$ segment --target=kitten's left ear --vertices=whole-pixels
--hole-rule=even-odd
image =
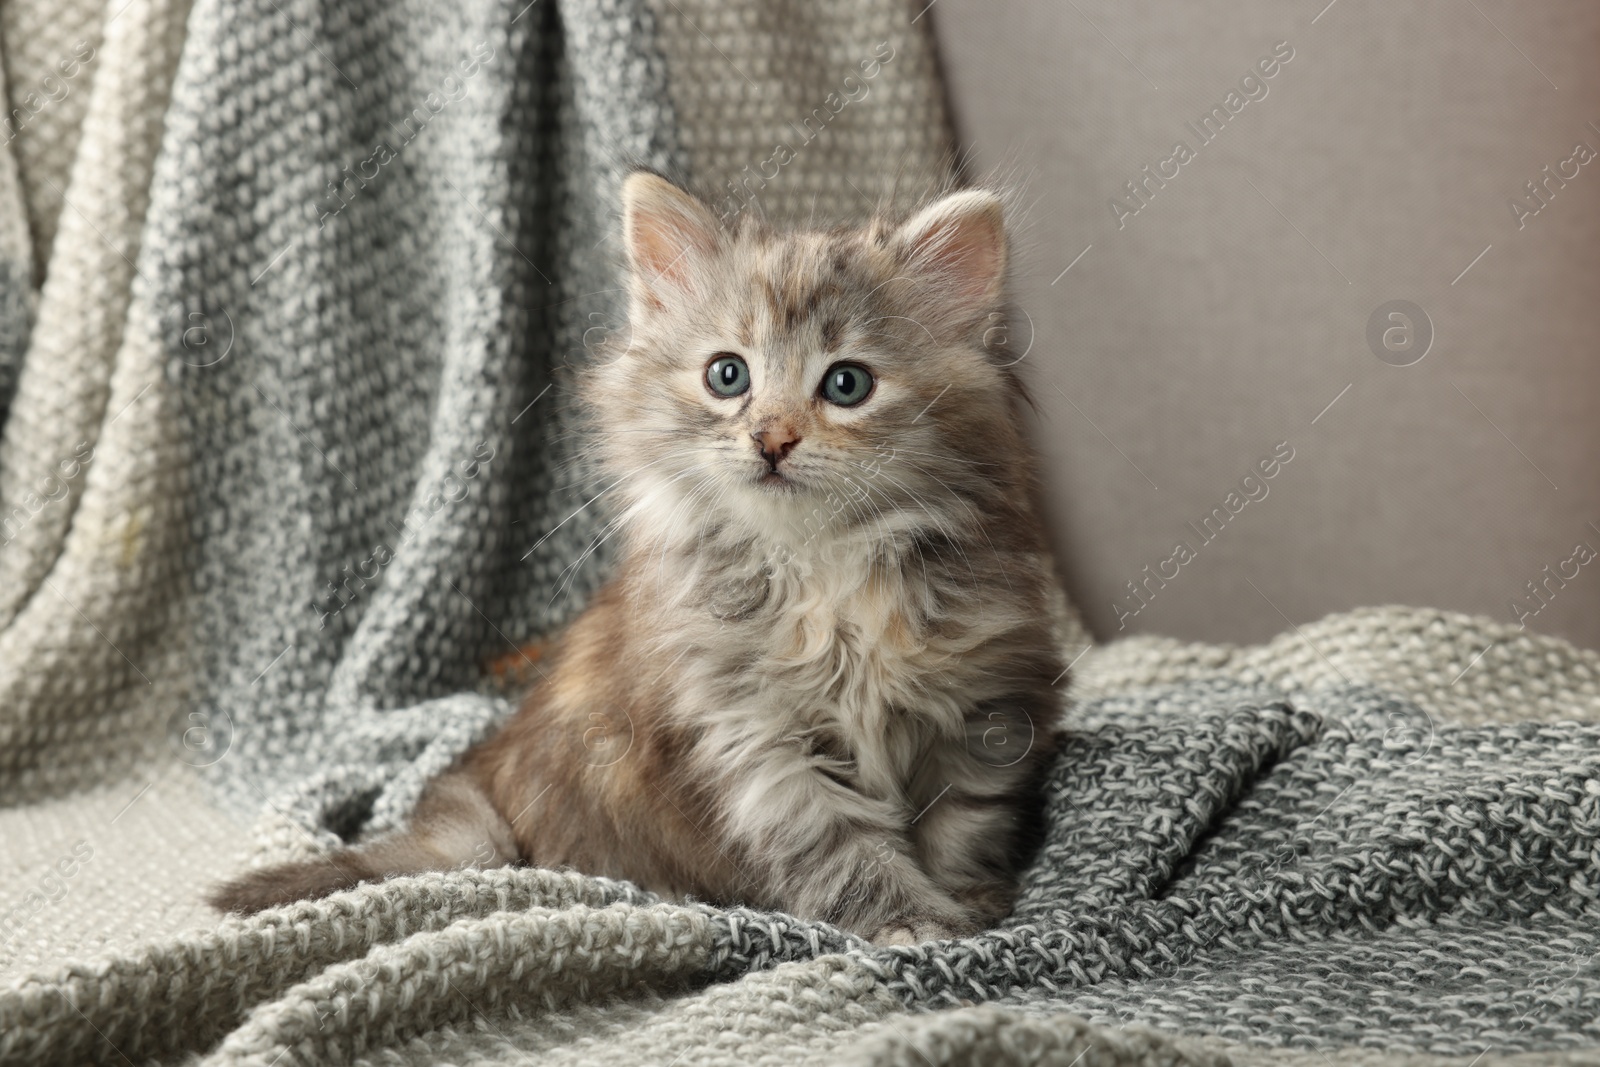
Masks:
[[[652,172],[638,171],[630,175],[623,184],[624,234],[636,294],[648,294],[660,305],[658,292],[663,282],[684,291],[693,291],[692,279],[699,262],[717,250],[722,228],[713,214],[699,199]]]
[[[950,194],[921,210],[898,229],[893,240],[913,270],[933,276],[941,283],[942,294],[964,312],[979,312],[992,306],[1001,299],[1007,252],[1002,208],[997,196],[982,190],[970,190]]]

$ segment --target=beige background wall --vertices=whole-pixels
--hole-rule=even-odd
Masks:
[[[1130,4],[1116,0],[943,0],[932,10],[957,128],[974,176],[996,175],[1022,190],[1016,296],[1036,334],[1026,361],[1042,412],[1038,426],[1054,528],[1070,589],[1098,635],[1143,631],[1218,641],[1249,641],[1350,606],[1409,602],[1516,619],[1512,604],[1549,567],[1576,573],[1527,625],[1600,648],[1600,561],[1570,562],[1579,543],[1600,551],[1600,157],[1578,168],[1538,214],[1517,219],[1507,202],[1573,156],[1577,143],[1600,152],[1600,5],[1586,0],[1400,2],[1375,0]],[[1392,299],[1415,302],[1433,323],[1432,348],[1410,367],[1380,362],[1365,336],[1373,310]],[[1282,41],[1294,52],[1208,144],[1189,129]],[[1206,544],[1191,529],[1283,441],[1294,457]],[[1134,616],[1126,584],[1170,558],[1181,539],[1197,550]],[[1168,157],[1182,140],[1194,157],[1139,207],[1123,187]]]

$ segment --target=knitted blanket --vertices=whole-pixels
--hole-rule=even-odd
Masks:
[[[1600,658],[1490,622],[1394,608],[1329,619],[1260,649],[1237,650],[1132,639],[1090,651],[1081,663],[1087,698],[1071,709],[1071,737],[1049,784],[1049,834],[1015,914],[997,930],[962,941],[880,950],[828,927],[778,915],[661,902],[625,884],[544,870],[465,871],[394,880],[32,975],[0,996],[0,1063],[193,1057],[209,1064],[354,1063],[870,1063],[1222,1064],[1231,1062],[1596,1063],[1600,826]],[[1479,639],[1499,650],[1468,696],[1445,684],[1425,705],[1405,696]],[[1351,683],[1326,685],[1294,662],[1303,643]],[[1413,654],[1382,686],[1355,680],[1363,666]],[[1515,704],[1522,721],[1463,722],[1462,706],[1498,711]],[[1134,674],[1188,679],[1128,688]],[[1553,721],[1561,708],[1588,721]]]
[[[1136,639],[1088,651],[1080,629],[1064,628],[1079,700],[1050,794],[1050,833],[1013,920],[973,940],[885,951],[792,917],[658,901],[623,883],[539,870],[460,871],[392,881],[245,920],[217,918],[197,894],[240,862],[312,854],[402,819],[424,781],[509,711],[508,692],[539,670],[529,640],[562,625],[605,572],[604,530],[568,415],[589,347],[618,321],[615,189],[628,162],[692,175],[731,212],[843,218],[946,179],[948,142],[923,5],[837,0],[727,6],[707,0],[463,0],[449,5],[368,0],[16,0],[0,8],[0,59],[12,108],[0,165],[0,1041],[0,1062],[504,1062],[1210,1063],[1282,1055],[1544,1056],[1593,1044],[1596,728],[1556,719],[1600,720],[1600,659],[1484,620],[1396,609],[1334,618],[1253,650]]]
[[[0,459],[0,798],[25,800],[143,770],[154,758],[205,767],[236,811],[280,813],[285,848],[305,834],[393,823],[432,775],[508,710],[484,667],[506,657],[533,673],[521,645],[563,624],[606,572],[595,481],[579,466],[569,417],[588,350],[620,325],[618,184],[630,163],[690,175],[734,211],[760,210],[776,218],[847,217],[946,180],[949,141],[926,28],[892,0],[763,6],[614,0],[325,3],[321,0],[120,0],[105,11],[78,0],[78,32],[63,31],[54,4],[19,0],[7,82],[38,114],[20,112],[0,191],[22,206],[0,230],[0,260],[17,280],[0,303],[0,402],[11,396]]]

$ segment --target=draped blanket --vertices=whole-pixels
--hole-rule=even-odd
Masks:
[[[1600,657],[1486,621],[1397,608],[1335,617],[1253,650],[1134,639],[1094,649],[1072,625],[1062,637],[1078,666],[1070,736],[1049,789],[1049,834],[1014,917],[968,941],[881,950],[819,923],[654,898],[627,884],[543,870],[458,871],[392,881],[242,920],[217,917],[199,891],[240,864],[314,854],[402,820],[423,782],[508,713],[515,687],[538,677],[536,639],[563,625],[607,571],[603,487],[585,472],[572,412],[589,349],[619,321],[616,191],[628,165],[640,162],[694,178],[727,214],[761,210],[779,221],[849,217],[948,180],[949,140],[924,9],[880,0],[723,5],[712,0],[196,0],[16,0],[0,8],[0,52],[10,106],[0,181],[0,1063],[116,1062],[1167,1063],[1340,1058],[1578,1056],[1596,1043]]]
[[[1599,1038],[1600,724],[1533,721],[1547,710],[1529,700],[1529,721],[1465,723],[1370,684],[1323,684],[1295,675],[1283,643],[1252,652],[1287,675],[1275,681],[1238,661],[1219,671],[1197,662],[1229,651],[1128,641],[1086,655],[1085,687],[1103,692],[1071,709],[1071,734],[1048,788],[1049,833],[1012,918],[980,937],[908,948],[878,949],[827,926],[771,914],[660,901],[623,883],[541,870],[463,871],[394,880],[34,974],[0,997],[0,1063],[203,1055],[205,1063],[440,1062],[666,1063],[1128,1063],[1373,1062],[1591,1062]],[[1569,656],[1553,642],[1518,643],[1502,632],[1510,651],[1499,672],[1567,673],[1578,711],[1599,711],[1593,656]],[[1493,623],[1393,611],[1333,619],[1295,636],[1325,645],[1383,625],[1431,631],[1437,646]],[[1184,669],[1191,680],[1122,689],[1118,674]],[[1330,667],[1349,673],[1362,656],[1333,648]]]

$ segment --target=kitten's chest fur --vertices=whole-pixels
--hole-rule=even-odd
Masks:
[[[700,724],[707,758],[717,759],[761,745],[792,744],[808,751],[819,767],[874,795],[905,794],[920,756],[932,743],[961,737],[966,716],[990,694],[992,676],[983,653],[994,619],[986,618],[985,606],[962,594],[941,565],[843,550],[798,560],[736,565],[698,576],[705,588],[678,601],[685,616],[666,643],[684,672],[674,710],[681,720]]]

